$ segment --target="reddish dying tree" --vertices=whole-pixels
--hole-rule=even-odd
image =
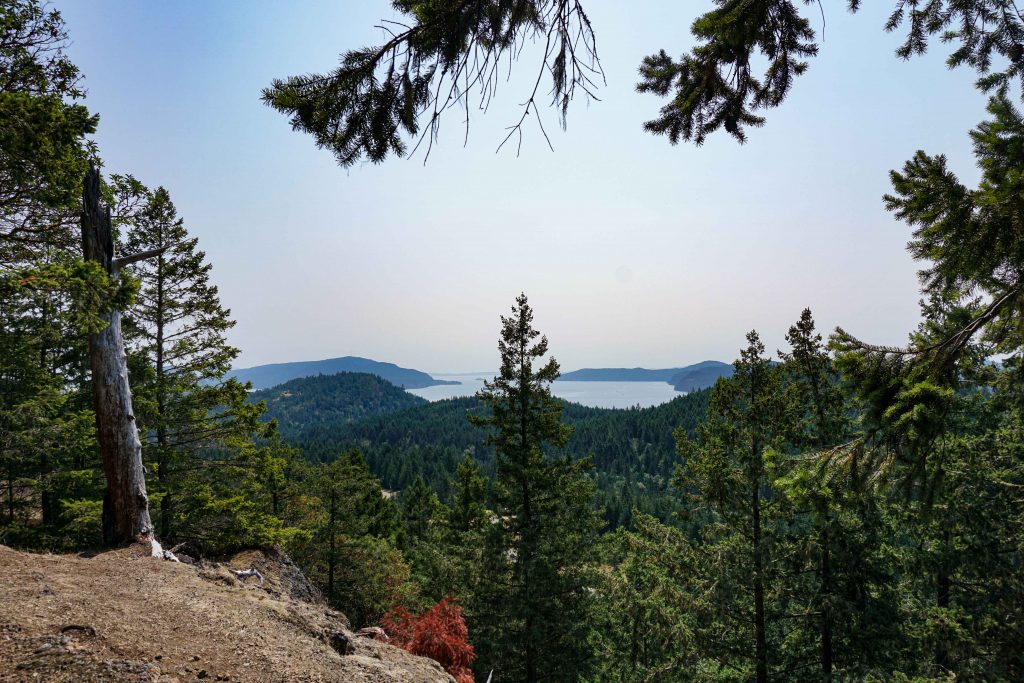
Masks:
[[[388,635],[391,643],[416,655],[428,657],[436,661],[459,683],[475,683],[470,666],[475,658],[474,648],[468,642],[468,632],[460,607],[454,599],[444,598],[421,614],[415,615],[401,607],[395,606],[381,619],[381,624]]]

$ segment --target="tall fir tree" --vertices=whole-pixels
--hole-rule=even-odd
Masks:
[[[5,470],[7,506],[2,535],[8,542],[57,548],[76,543],[95,543],[84,520],[96,516],[71,502],[97,494],[102,485],[92,447],[91,406],[86,387],[88,376],[84,334],[98,328],[100,301],[123,298],[129,292],[110,282],[101,268],[82,262],[78,232],[82,178],[97,149],[86,137],[95,132],[98,118],[83,105],[79,71],[66,55],[68,36],[60,13],[35,0],[14,0],[0,3],[0,155],[0,433],[0,466]]]
[[[906,668],[916,667],[927,675],[991,675],[987,672],[1014,670],[1013,660],[994,654],[1005,652],[1005,642],[980,645],[996,632],[985,629],[965,638],[965,634],[988,621],[976,576],[1001,576],[1003,561],[1019,557],[1020,547],[1007,517],[983,511],[982,500],[1003,505],[1005,490],[994,481],[1013,482],[1020,474],[1011,467],[996,475],[1015,449],[1013,429],[1003,432],[984,405],[994,385],[1000,402],[1014,394],[1000,389],[1013,384],[1022,350],[1022,280],[1021,177],[1019,171],[1024,139],[1024,120],[1002,93],[989,102],[990,118],[970,133],[982,179],[976,188],[966,186],[949,168],[946,157],[919,152],[898,171],[892,172],[893,193],[885,197],[887,207],[914,229],[908,251],[925,264],[920,273],[923,291],[922,322],[905,349],[865,344],[840,329],[834,339],[839,367],[861,401],[867,441],[875,468],[874,475],[899,502],[894,504],[894,522],[911,534],[900,555],[916,605],[906,613]],[[996,374],[990,365],[993,354],[1001,354],[1004,370]],[[963,525],[962,510],[974,508],[973,524]],[[993,479],[965,477],[987,471]],[[989,460],[979,467],[977,457]],[[1000,432],[1007,440],[993,439]]]
[[[773,665],[769,655],[779,647],[768,610],[778,584],[772,571],[774,538],[767,515],[773,496],[766,460],[768,452],[778,450],[784,443],[785,404],[780,372],[764,354],[766,348],[755,331],[747,335],[748,345],[734,364],[734,376],[718,381],[713,390],[708,421],[698,429],[696,442],[691,442],[683,432],[679,434],[679,449],[684,461],[677,472],[676,484],[689,494],[698,514],[705,509],[712,514],[702,529],[703,551],[708,559],[706,571],[721,572],[721,580],[714,585],[718,616],[705,632],[708,661],[731,662],[759,683],[767,682]]]
[[[789,354],[780,354],[786,364],[785,370],[794,390],[796,420],[794,433],[790,439],[796,449],[821,453],[846,436],[844,402],[830,358],[815,327],[811,311],[804,309],[799,320],[789,329],[786,338],[791,348]],[[820,661],[822,677],[828,681],[833,673],[835,656],[834,639],[835,624],[833,615],[835,598],[832,540],[836,534],[828,495],[812,496],[810,504],[812,518],[811,525],[817,532],[817,542],[812,544],[817,554],[817,604],[809,606],[809,612],[816,612],[818,616],[818,637],[820,641]]]
[[[493,489],[494,519],[485,537],[485,570],[475,613],[480,672],[493,667],[503,680],[534,682],[541,680],[578,680],[590,669],[586,630],[587,590],[598,520],[592,508],[593,485],[586,477],[590,462],[555,456],[549,452],[565,445],[572,432],[561,420],[562,404],[551,396],[550,385],[559,375],[559,365],[553,357],[543,360],[548,352],[548,340],[533,327],[533,312],[524,294],[519,295],[509,317],[503,316],[499,348],[501,359],[500,373],[477,394],[491,415],[472,417],[474,423],[490,430],[487,443],[496,449],[497,471]]]
[[[819,669],[821,680],[861,675],[873,670],[888,671],[895,660],[891,625],[898,621],[894,569],[878,550],[891,531],[880,512],[877,497],[863,471],[863,446],[853,420],[854,409],[843,388],[834,362],[816,329],[810,310],[806,308],[786,336],[791,350],[781,354],[789,415],[787,441],[792,457],[782,459],[773,470],[773,487],[779,495],[779,514],[787,521],[779,541],[782,573],[789,610],[804,618],[793,618],[794,627],[780,652],[786,672]]]
[[[467,618],[472,621],[473,602],[482,578],[484,533],[490,525],[492,513],[486,508],[488,483],[477,464],[468,455],[456,466],[456,472],[450,483],[452,493],[449,507],[433,499],[430,505],[430,516],[425,526],[426,536],[418,539],[411,533],[407,555],[411,558],[416,579],[426,596],[436,601],[450,595],[456,598],[466,607]]]
[[[315,495],[306,525],[311,534],[298,540],[292,547],[304,572],[319,586],[329,604],[345,612],[354,626],[373,625],[390,608],[404,603],[410,596],[410,571],[397,547],[402,525],[401,513],[397,505],[383,495],[379,480],[371,473],[360,451],[353,449],[342,454],[332,462],[315,466],[308,473],[308,487]]]
[[[217,287],[210,282],[212,266],[198,247],[198,238],[191,237],[164,187],[151,192],[129,176],[114,177],[113,193],[118,205],[134,207],[119,216],[125,251],[131,253],[166,248],[158,257],[134,265],[131,273],[141,281],[136,301],[126,315],[125,328],[132,361],[134,402],[145,437],[144,458],[155,465],[156,481],[152,493],[161,500],[155,513],[158,535],[170,543],[189,538],[202,546],[204,509],[218,485],[216,480],[234,471],[222,465],[244,466],[242,455],[256,437],[268,435],[267,428],[260,424],[261,406],[246,402],[246,388],[235,380],[224,377],[239,351],[227,343],[226,333],[234,324],[229,311],[221,305]]]

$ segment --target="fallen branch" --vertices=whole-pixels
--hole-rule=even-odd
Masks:
[[[151,556],[157,558],[180,563],[180,561],[176,556],[172,550],[163,550],[161,545],[154,537],[151,541]],[[176,546],[175,549],[181,546]]]
[[[264,582],[264,578],[262,574],[254,568],[246,570],[229,570],[239,578],[242,579],[253,576],[257,577],[259,579],[261,586]]]
[[[151,556],[157,558],[180,563],[180,561],[174,553],[173,550],[164,550],[159,542],[154,538],[150,539],[151,547]],[[177,549],[178,545],[174,548]]]

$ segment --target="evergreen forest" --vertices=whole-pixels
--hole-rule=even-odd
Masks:
[[[160,180],[106,167],[94,137],[101,117],[88,108],[84,77],[66,54],[71,37],[59,10],[38,0],[0,0],[0,544],[35,553],[92,553],[133,542],[152,542],[162,556],[215,559],[249,548],[278,549],[356,626],[390,629],[397,643],[414,641],[416,618],[454,620],[460,649],[437,656],[459,682],[1024,681],[1024,118],[1021,99],[1024,21],[1014,5],[1000,0],[897,2],[888,30],[905,36],[903,59],[948,44],[951,66],[975,71],[989,103],[983,118],[969,132],[978,182],[961,180],[940,150],[920,151],[891,173],[883,205],[905,231],[908,251],[919,267],[920,323],[908,322],[904,346],[878,345],[842,329],[822,330],[808,308],[734,341],[731,376],[652,408],[595,409],[553,397],[559,354],[534,319],[546,302],[521,294],[493,313],[497,372],[476,396],[428,402],[373,374],[351,372],[300,378],[257,391],[231,374],[241,351],[229,342],[235,320],[217,285],[217,268]],[[542,71],[560,115],[602,81],[596,38],[582,0],[395,0],[407,22],[382,46],[350,50],[336,71],[273,81],[263,99],[345,167],[409,155],[419,140],[432,145],[441,115],[458,117],[464,100],[514,64],[524,40],[549,42]],[[719,0],[691,26],[696,45],[677,60],[663,51],[643,58],[637,88],[663,100],[646,130],[673,143],[772,134],[763,112],[781,106],[819,48],[810,20],[819,8],[785,0]],[[112,458],[115,440],[106,418],[114,381],[100,371],[109,347],[127,374],[128,451],[137,439],[137,464]],[[109,241],[97,252],[86,229],[107,220]],[[524,118],[545,97],[543,85],[526,100]],[[117,487],[127,476],[143,488],[127,497]],[[786,334],[783,349],[767,348],[767,335]],[[139,524],[128,531],[121,522],[132,509]]]

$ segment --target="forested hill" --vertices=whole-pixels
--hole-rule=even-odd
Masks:
[[[607,509],[608,521],[614,524],[627,523],[633,506],[665,519],[676,506],[667,489],[677,458],[673,433],[679,426],[691,432],[705,419],[710,391],[698,391],[654,407],[621,409],[592,408],[564,402],[564,421],[576,430],[563,452],[576,457],[593,456],[599,503]],[[484,446],[485,432],[469,423],[468,414],[482,414],[483,408],[474,396],[439,401],[346,424],[319,421],[286,439],[300,448],[308,459],[329,461],[351,446],[361,447],[372,470],[387,488],[404,489],[419,477],[439,493],[447,495],[450,476],[467,453],[489,473],[493,472],[493,450]]]
[[[668,380],[678,392],[689,392],[712,387],[720,377],[732,377],[734,369],[732,365],[718,361],[706,361],[681,369]]]
[[[676,368],[658,369],[634,368],[586,368],[565,373],[558,380],[563,381],[601,381],[666,382],[673,385],[677,391],[689,392],[712,387],[719,377],[732,375],[733,369],[732,365],[718,361],[710,360],[688,366]]]
[[[330,359],[262,365],[229,371],[228,377],[233,377],[242,382],[251,382],[255,390],[273,387],[293,379],[322,375],[330,375],[342,372],[374,374],[401,388],[413,389],[446,384],[459,384],[455,382],[436,379],[424,372],[418,370],[403,368],[391,363],[387,363],[359,357],[348,356]]]
[[[265,422],[277,418],[281,435],[287,440],[301,439],[309,431],[332,427],[428,403],[425,399],[416,396],[373,374],[344,372],[335,374],[294,379],[275,387],[254,392],[248,397],[251,402],[266,401]]]

